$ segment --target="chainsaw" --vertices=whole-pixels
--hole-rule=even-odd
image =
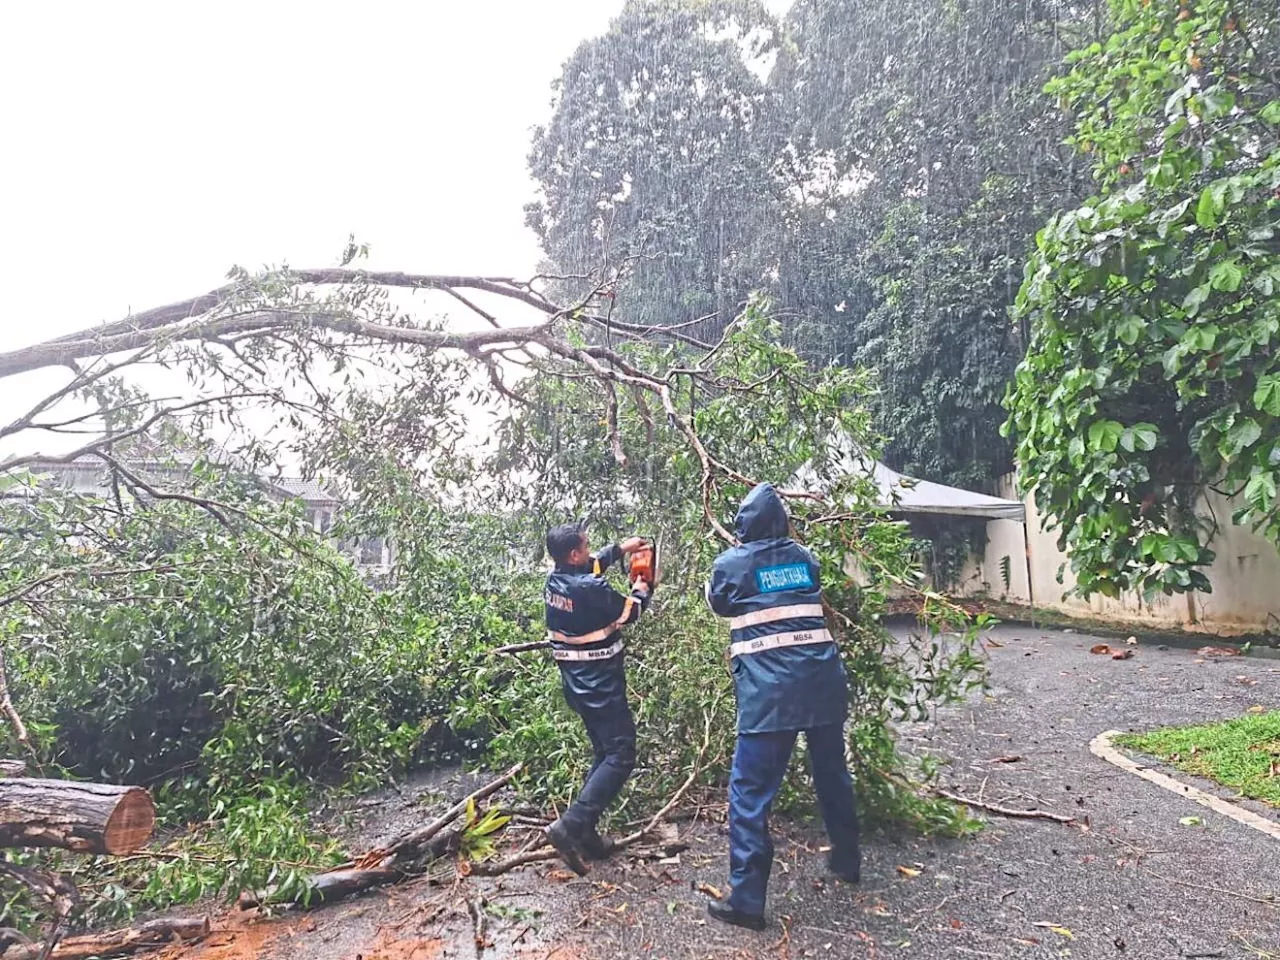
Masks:
[[[654,589],[661,578],[661,570],[659,566],[661,539],[645,538],[645,545],[623,560],[629,581],[633,585],[642,580]]]

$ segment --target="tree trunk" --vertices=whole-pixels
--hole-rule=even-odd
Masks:
[[[155,810],[150,793],[141,787],[20,778],[0,780],[0,847],[56,847],[80,853],[121,855],[137,850],[149,840],[154,826]]]
[[[309,908],[325,905],[371,888],[398,883],[407,876],[406,870],[396,866],[393,858],[388,858],[383,864],[375,867],[338,869],[306,878],[304,890],[285,893],[273,890],[262,893],[247,891],[241,893],[237,902],[238,907],[243,910],[261,906],[297,904]]]
[[[136,927],[101,933],[66,938],[58,943],[49,955],[49,960],[88,960],[95,957],[109,957],[165,945],[175,941],[194,941],[208,936],[211,928],[207,917],[153,920]],[[2,954],[3,960],[38,960],[44,948],[44,944],[36,943],[27,945],[12,945]]]
[[[27,768],[25,761],[14,759],[0,759],[0,778],[25,777]]]

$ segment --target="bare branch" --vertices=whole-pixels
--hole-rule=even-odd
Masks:
[[[43,398],[28,411],[0,430],[0,437],[9,436],[34,426],[35,418],[72,394],[87,387],[121,369],[137,363],[149,352],[145,350],[114,363],[107,363],[104,358],[98,357],[93,366],[83,372],[76,367],[71,367],[77,373],[68,384]]]
[[[12,726],[19,743],[26,745],[29,741],[29,734],[21,717],[12,701],[7,679],[7,671],[3,651],[0,647],[0,713],[8,719]]]
[[[282,399],[274,392],[255,392],[223,395],[212,397],[204,397],[176,406],[162,408],[146,419],[128,430],[104,436],[67,453],[56,455],[33,454],[10,457],[0,462],[0,473],[11,472],[39,463],[66,464],[85,456],[94,455],[120,442],[145,433],[158,423],[175,415],[203,407],[240,400],[264,399],[276,402]],[[85,418],[102,415],[97,411]]]

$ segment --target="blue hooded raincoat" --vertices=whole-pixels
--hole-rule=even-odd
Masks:
[[[739,735],[802,730],[845,721],[849,686],[839,651],[827,629],[821,601],[819,567],[809,552],[790,538],[787,511],[771,484],[759,484],[744,500],[736,516],[736,534],[741,544],[724,552],[715,561],[707,588],[707,601],[717,615],[730,619],[730,653],[737,700]]]

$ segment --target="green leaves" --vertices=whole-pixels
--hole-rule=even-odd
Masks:
[[[1013,316],[1033,331],[1030,346],[1006,397],[1023,488],[1034,488],[1041,510],[1058,521],[1080,592],[1177,592],[1208,587],[1201,568],[1210,558],[1196,496],[1211,482],[1239,489],[1250,506],[1236,515],[1280,544],[1280,514],[1272,492],[1280,462],[1280,381],[1271,369],[1280,323],[1280,250],[1275,244],[1280,140],[1274,125],[1280,110],[1255,92],[1269,87],[1260,59],[1239,31],[1221,29],[1229,19],[1244,15],[1269,31],[1280,29],[1280,7],[1251,2],[1246,13],[1221,0],[1191,5],[1126,3],[1118,6],[1114,31],[1105,42],[1072,55],[1072,72],[1051,85],[1075,114],[1076,142],[1094,166],[1100,194],[1048,220],[1027,265]]]
[[[1159,435],[1158,430],[1153,424],[1136,424],[1125,430],[1120,436],[1120,445],[1126,452],[1149,452],[1155,449]]]
[[[1124,430],[1123,426],[1118,422],[1109,420],[1095,422],[1088,430],[1088,446],[1090,450],[1109,453],[1114,451],[1117,447]]]
[[[1209,275],[1209,283],[1215,291],[1233,292],[1239,290],[1244,278],[1244,273],[1237,260],[1229,260],[1214,265],[1211,269]]]
[[[1256,408],[1270,416],[1280,418],[1280,374],[1269,373],[1259,377],[1253,396],[1253,402]]]
[[[1262,434],[1262,429],[1259,423],[1251,417],[1245,417],[1237,420],[1233,426],[1224,435],[1219,445],[1219,451],[1224,459],[1230,460],[1238,456],[1246,449],[1256,443]]]
[[[1205,229],[1213,229],[1217,227],[1225,207],[1225,191],[1220,184],[1215,184],[1205,188],[1201,193],[1196,209],[1196,220],[1198,225]]]
[[[1121,319],[1116,325],[1116,335],[1121,342],[1127,346],[1134,346],[1145,330],[1147,325],[1143,319],[1137,316],[1128,316]]]

